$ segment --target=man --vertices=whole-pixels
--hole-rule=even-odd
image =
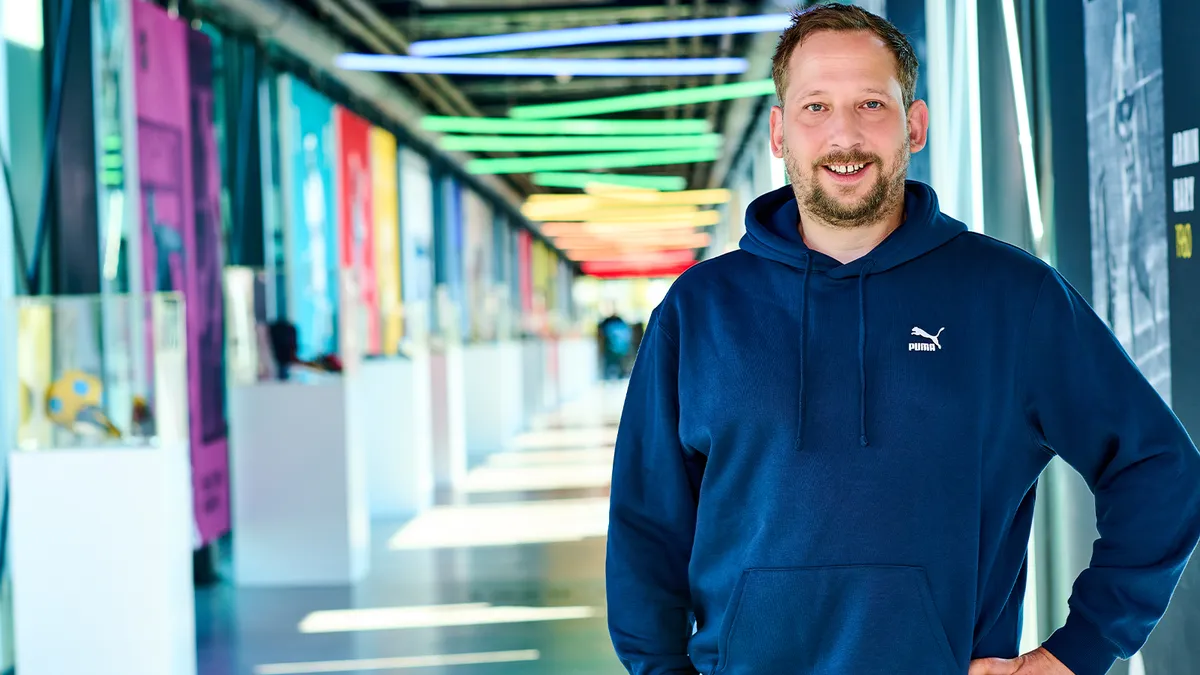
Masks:
[[[631,326],[616,313],[615,309],[611,309],[605,318],[598,325],[598,331],[600,335],[603,349],[603,379],[607,381],[622,379],[626,374],[626,360],[629,356],[632,345],[633,332]]]
[[[968,231],[941,212],[931,188],[905,179],[910,156],[925,145],[929,110],[913,97],[918,63],[906,38],[887,22],[856,7],[826,4],[800,14],[781,38],[773,69],[780,105],[771,111],[772,149],[785,162],[793,184],[760,197],[749,206],[741,250],[695,266],[678,280],[651,318],[634,368],[617,443],[611,499],[607,584],[610,633],[623,664],[634,674],[816,675],[1100,675],[1138,649],[1162,615],[1200,535],[1200,455],[1175,417],[1087,304],[1054,270],[1019,249]],[[1077,578],[1066,623],[1034,652],[1018,653],[1035,482],[1055,453],[1080,472],[1096,495],[1099,533],[1091,566]]]

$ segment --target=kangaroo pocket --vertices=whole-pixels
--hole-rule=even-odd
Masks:
[[[841,566],[745,570],[734,590],[718,641],[719,661],[717,672],[727,675],[959,675],[967,670],[957,666],[932,598],[925,570],[918,567],[890,566]]]

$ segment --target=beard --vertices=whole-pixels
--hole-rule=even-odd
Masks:
[[[806,174],[785,144],[783,148],[784,161],[789,175],[795,178],[792,183],[794,193],[801,208],[830,226],[841,229],[851,229],[869,226],[878,222],[902,203],[911,154],[908,138],[892,160],[889,171],[878,155],[857,151],[832,152],[814,161]],[[820,180],[824,165],[870,163],[880,171],[878,177],[865,196],[846,204],[824,188]]]

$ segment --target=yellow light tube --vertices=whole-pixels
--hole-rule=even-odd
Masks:
[[[690,216],[700,211],[698,206],[644,207],[625,204],[615,207],[596,204],[570,204],[526,205],[521,210],[523,215],[532,220],[538,221],[559,220],[569,221],[600,220],[623,221],[647,218],[659,220]]]
[[[624,189],[618,190],[605,189],[595,192],[588,188],[586,193],[602,196],[604,200],[619,203],[632,202],[642,204],[671,205],[718,205],[728,203],[732,198],[732,192],[727,189],[710,189],[670,192],[662,192]]]
[[[575,205],[581,208],[604,208],[609,207],[628,208],[633,204],[659,206],[718,205],[728,203],[732,197],[731,191],[724,189],[718,189],[666,192],[622,188],[617,190],[603,190],[598,192],[580,195],[548,194],[536,194],[529,197],[525,203],[526,207],[544,208],[553,205]]]
[[[692,248],[664,248],[664,249],[632,251],[621,249],[601,249],[581,251],[566,251],[565,253],[570,260],[577,262],[602,261],[619,260],[625,262],[637,262],[656,263],[662,261],[664,254],[692,252]]]
[[[606,239],[574,238],[564,238],[555,240],[556,247],[565,251],[602,250],[615,248],[623,250],[658,250],[666,248],[699,248],[707,246],[712,239],[706,234],[698,234],[685,237],[648,239],[625,241]]]
[[[691,219],[681,220],[637,222],[612,222],[598,221],[576,222],[549,222],[539,226],[539,232],[548,237],[569,235],[576,233],[618,232],[683,230],[715,225],[719,219],[719,214],[712,212],[702,212]]]

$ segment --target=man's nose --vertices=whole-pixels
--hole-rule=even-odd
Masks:
[[[854,107],[847,108],[838,106],[831,114],[828,122],[830,126],[830,141],[837,150],[849,150],[861,144],[864,140],[861,121]]]

